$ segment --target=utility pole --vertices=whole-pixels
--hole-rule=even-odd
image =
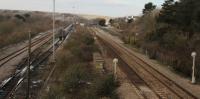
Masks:
[[[53,62],[55,62],[55,43],[54,45],[55,39],[55,0],[53,0]]]
[[[65,15],[63,13],[63,27],[62,36],[62,40],[64,40],[64,34],[63,31],[64,33],[65,23]]]
[[[74,12],[73,10],[74,14],[73,19],[73,23],[75,26],[76,22],[76,4],[74,4],[73,8]],[[77,0],[75,0],[75,1],[76,1]]]
[[[193,57],[193,61],[192,72],[192,84],[195,84],[196,83],[195,74],[195,60],[197,53],[196,52],[192,52],[191,55]]]
[[[63,20],[65,26],[65,14],[63,14]]]
[[[28,51],[28,61],[27,74],[27,81],[28,79],[27,84],[27,94],[26,99],[29,99],[30,93],[30,72],[31,58],[31,33],[29,30],[29,38]]]

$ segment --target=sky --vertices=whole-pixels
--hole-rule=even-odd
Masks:
[[[163,0],[56,0],[56,12],[76,13],[77,14],[86,14],[99,15],[117,17],[131,15],[139,15],[142,13],[142,9],[144,8],[145,3],[151,2],[158,6],[156,7],[161,7],[161,4],[165,1]],[[0,0],[0,9],[20,10],[24,10],[41,11],[47,11],[49,12],[53,10],[53,0]]]

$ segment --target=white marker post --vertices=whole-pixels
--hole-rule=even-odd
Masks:
[[[195,84],[196,83],[195,76],[195,60],[197,53],[196,52],[192,52],[191,55],[193,57],[193,61],[192,72],[192,84]]]
[[[115,58],[113,60],[114,65],[113,70],[114,68],[114,75],[116,81],[117,78],[117,66],[118,60],[119,59]]]

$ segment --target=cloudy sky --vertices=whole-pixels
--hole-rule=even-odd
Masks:
[[[92,14],[96,15],[115,16],[136,15],[137,15],[141,14],[143,7],[144,9],[144,4],[148,2],[152,2],[158,6],[159,7],[165,1],[163,0],[56,0],[56,11],[59,12],[77,13],[82,14]],[[6,9],[25,10],[44,11],[52,11],[52,1],[54,0],[0,0],[0,9]]]

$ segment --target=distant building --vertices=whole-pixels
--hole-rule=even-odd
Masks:
[[[125,22],[129,22],[127,21],[131,20],[135,21],[137,18],[137,16],[128,16],[126,17],[125,18]]]

